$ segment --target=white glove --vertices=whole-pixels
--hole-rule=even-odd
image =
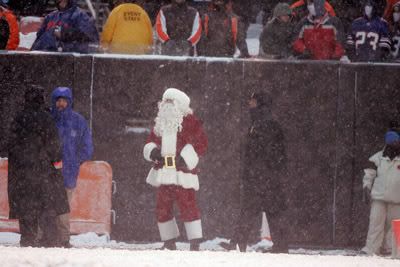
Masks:
[[[350,58],[349,60],[348,56],[345,55],[341,57],[340,60],[341,63],[351,63]]]

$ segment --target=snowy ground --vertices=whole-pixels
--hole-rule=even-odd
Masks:
[[[90,233],[72,237],[71,242],[75,248],[68,249],[53,248],[49,249],[39,248],[18,248],[19,235],[11,233],[0,233],[0,266],[5,267],[32,267],[54,267],[121,267],[125,266],[146,267],[160,267],[165,266],[186,267],[233,267],[237,266],[250,267],[256,266],[281,267],[387,267],[400,266],[400,260],[379,257],[345,256],[355,253],[350,251],[325,251],[291,250],[289,254],[278,254],[258,253],[254,251],[255,247],[248,248],[248,253],[241,253],[237,251],[223,253],[217,243],[223,240],[219,238],[201,243],[200,252],[189,252],[187,243],[178,243],[178,251],[167,251],[155,250],[160,247],[162,243],[140,244],[129,244],[112,241],[106,236],[100,236]],[[266,240],[262,245],[271,245]]]

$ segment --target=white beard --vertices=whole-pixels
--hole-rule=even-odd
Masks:
[[[171,103],[159,102],[158,106],[159,110],[156,118],[155,119],[155,124],[154,131],[157,136],[161,136],[165,133],[176,133],[182,131],[182,124],[184,115],[175,104]]]

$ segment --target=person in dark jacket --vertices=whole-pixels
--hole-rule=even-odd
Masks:
[[[238,16],[228,9],[231,1],[229,0],[212,0],[212,10],[204,15],[203,21],[203,36],[200,42],[198,51],[199,55],[219,57],[233,57],[237,46],[240,51],[240,57],[247,58],[249,54],[246,41],[246,33],[244,29],[244,25]]]
[[[7,21],[4,17],[0,17],[0,50],[2,50],[6,49],[10,34],[10,30],[9,25]]]
[[[72,110],[73,99],[71,89],[66,87],[57,87],[52,94],[52,106],[51,110],[53,117],[55,120],[59,135],[62,142],[62,174],[64,178],[64,184],[68,197],[69,204],[70,204],[74,189],[76,188],[80,165],[84,162],[91,159],[93,152],[93,147],[91,133],[87,123],[84,117],[78,113]],[[67,248],[71,246],[69,242],[70,235],[69,218],[69,214],[64,214],[59,217],[59,222],[58,220],[60,238],[63,246]]]
[[[37,37],[30,50],[69,52],[73,52],[86,53],[94,51],[93,46],[97,46],[99,41],[99,35],[95,25],[94,19],[76,5],[76,0],[56,0],[58,10],[53,12],[46,16],[41,27],[37,33]]]
[[[63,184],[62,176],[58,174],[59,170],[54,167],[61,158],[61,148],[55,124],[50,114],[44,107],[43,88],[32,86],[25,94],[25,102],[24,109],[16,117],[13,124],[7,147],[9,162],[8,193],[10,212],[9,219],[19,219],[21,237],[20,246],[59,246],[58,240],[55,235],[56,231],[56,216],[69,212],[69,208]],[[39,226],[44,235],[39,239],[38,233]]]
[[[292,55],[292,50],[291,48],[293,36],[294,25],[291,20],[292,11],[289,5],[285,3],[278,3],[275,7],[273,13],[273,17],[267,24],[264,28],[261,34],[260,39],[260,47],[264,54],[276,58],[283,59],[287,58]]]
[[[156,31],[158,39],[162,42],[162,54],[169,55],[184,56],[193,55],[194,48],[201,38],[201,19],[198,11],[186,3],[186,0],[173,0],[171,4],[162,7],[159,12],[156,21]]]
[[[249,235],[252,227],[259,218],[262,211],[266,212],[270,228],[273,245],[271,252],[278,253],[288,253],[288,247],[286,233],[286,223],[282,213],[286,210],[286,198],[282,187],[284,175],[286,168],[286,154],[284,144],[284,137],[280,124],[271,118],[271,99],[269,95],[264,93],[257,93],[252,96],[249,102],[250,112],[252,123],[248,133],[248,138],[245,152],[243,173],[241,181],[241,195],[239,220],[232,239],[229,244],[225,243],[219,244],[224,248],[230,250],[235,250],[237,244],[242,252],[246,251]]]

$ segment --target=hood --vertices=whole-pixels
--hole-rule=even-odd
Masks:
[[[393,5],[391,10],[390,11],[390,16],[393,16],[393,14],[396,7],[399,11],[400,9],[400,1],[399,1],[397,2]]]
[[[280,16],[291,15],[292,13],[292,11],[290,7],[287,3],[278,3],[275,7],[273,11],[273,17],[276,18]]]
[[[67,107],[66,111],[72,110],[73,98],[71,89],[67,87],[57,87],[52,93],[51,97],[52,105],[52,114],[55,115],[58,113],[59,113],[56,107],[56,102],[58,98],[62,97],[66,99],[68,103],[68,107]]]
[[[362,1],[362,13],[364,17],[366,17],[364,8],[365,8],[366,5],[369,5],[373,7],[372,12],[372,18],[378,16],[378,5],[376,1],[374,0],[366,0]]]
[[[324,16],[326,12],[325,9],[325,0],[315,0],[313,1],[316,13],[316,17],[318,18]]]
[[[65,9],[61,10],[58,8],[58,5],[56,1],[56,4],[57,8],[61,11],[65,11],[73,7],[76,7],[77,5],[77,0],[69,0],[68,3],[67,7]]]
[[[251,97],[257,100],[257,107],[253,108],[250,109],[250,113],[251,119],[253,123],[258,121],[259,122],[266,121],[271,119],[271,115],[272,99],[269,93],[263,92],[259,92],[257,93],[253,93]]]
[[[44,94],[44,90],[42,87],[33,85],[34,86],[32,86],[26,90],[24,97],[25,100],[24,107],[25,110],[39,110],[45,107]]]

